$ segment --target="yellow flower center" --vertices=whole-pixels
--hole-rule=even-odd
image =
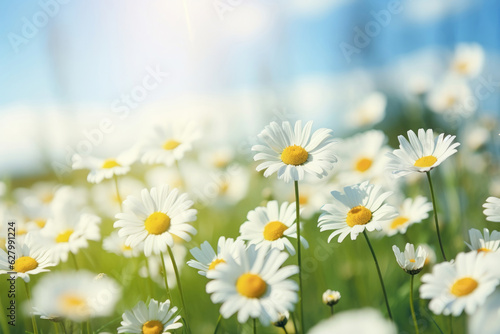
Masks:
[[[142,329],[142,334],[159,334],[163,332],[164,327],[162,323],[163,322],[161,322],[157,320],[150,320],[143,324]]]
[[[86,299],[76,294],[72,293],[66,293],[60,296],[59,302],[61,309],[65,310],[65,312],[70,313],[82,313],[86,314],[89,310],[88,305]]]
[[[263,235],[265,240],[272,241],[276,240],[282,237],[284,232],[284,231],[288,229],[288,226],[279,221],[272,221],[268,223],[267,223],[264,229]]]
[[[456,63],[455,67],[457,71],[458,72],[462,74],[466,74],[468,70],[469,64],[466,62],[460,62]]]
[[[114,159],[107,159],[103,162],[102,167],[104,169],[109,169],[115,167],[122,166]]]
[[[307,205],[309,201],[309,196],[303,195],[299,195],[299,204],[302,205]]]
[[[28,230],[24,228],[20,228],[17,232],[18,235],[23,235],[27,234]]]
[[[40,199],[43,203],[47,204],[51,203],[54,197],[54,194],[50,192],[45,192],[47,193],[43,193],[40,197]]]
[[[14,267],[14,271],[16,272],[25,273],[28,271],[36,269],[38,266],[38,262],[34,259],[31,257],[27,256],[23,256],[15,260]]]
[[[172,139],[168,139],[163,145],[163,149],[168,150],[172,150],[178,147],[181,143],[176,140]]]
[[[474,279],[469,277],[465,277],[455,281],[451,288],[451,293],[456,296],[460,297],[468,295],[474,291],[478,286],[478,282]]]
[[[150,234],[158,235],[163,233],[169,230],[171,222],[171,221],[170,217],[166,214],[161,212],[154,212],[146,219],[145,224],[145,228],[149,233]]]
[[[289,146],[285,148],[281,154],[281,159],[284,163],[288,165],[292,165],[296,166],[301,165],[307,161],[308,157],[308,152],[303,148],[301,146],[293,145],[294,146]]]
[[[484,247],[477,249],[478,254],[480,252],[491,252],[491,249],[485,248]]]
[[[368,170],[371,166],[373,162],[373,160],[368,158],[362,158],[358,160],[355,165],[355,170],[359,171],[360,172],[364,172]]]
[[[405,217],[397,217],[392,221],[391,226],[390,224],[391,229],[395,229],[409,221],[409,219]]]
[[[422,168],[423,167],[430,167],[434,165],[436,163],[437,159],[437,158],[431,155],[427,156],[422,157],[415,161],[414,166]]]
[[[415,263],[417,261],[415,259],[411,259],[409,260],[411,263]]]
[[[125,252],[126,251],[131,251],[132,249],[132,247],[130,246],[128,246],[124,244],[121,246],[121,250]]]
[[[229,183],[224,181],[220,184],[220,192],[221,194],[225,194],[228,191],[229,187]]]
[[[46,220],[45,219],[39,218],[40,219],[35,219],[34,221],[38,227],[43,228],[45,225],[46,224]]]
[[[209,270],[210,270],[214,269],[217,265],[221,263],[225,263],[226,261],[223,259],[216,259],[212,261],[209,266]]]
[[[361,205],[360,205],[353,208],[347,213],[347,217],[346,222],[348,226],[352,227],[356,225],[364,225],[370,222],[372,215],[371,211],[365,207]]]
[[[244,296],[250,298],[259,298],[264,295],[267,289],[267,285],[265,281],[258,275],[249,273],[245,273],[239,277],[236,284],[236,288],[239,293]]]
[[[71,229],[69,229],[65,231],[60,233],[56,238],[56,242],[59,243],[68,242],[70,237],[74,231]]]

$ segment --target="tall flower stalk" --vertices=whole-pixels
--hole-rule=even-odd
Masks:
[[[180,277],[177,265],[172,251],[170,247],[171,246],[167,246],[167,249],[173,266],[176,278],[177,285],[179,289],[179,292],[183,309],[185,323],[186,329],[188,333],[190,332],[189,325],[188,314],[187,310],[183,293],[183,289],[182,289]],[[166,278],[166,273],[165,276]]]
[[[301,331],[303,333],[305,333],[305,328],[303,312],[303,290],[302,275],[301,252],[301,239],[300,216],[300,211],[299,192],[299,188],[298,181],[295,181],[294,184],[295,191],[296,209],[296,216],[297,238],[297,253],[299,270],[298,274],[299,278],[299,312]]]
[[[433,187],[432,180],[430,175],[430,171],[426,172],[426,173],[430,189],[433,207],[434,216],[435,224],[436,229],[439,243],[441,252],[444,260],[447,261],[442,242],[440,233],[439,226],[437,210],[436,202]]]

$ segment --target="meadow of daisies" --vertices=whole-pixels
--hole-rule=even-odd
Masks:
[[[254,144],[243,151],[228,139],[225,145],[202,149],[206,134],[197,122],[165,119],[139,144],[112,156],[72,155],[72,177],[62,182],[51,176],[40,179],[5,180],[1,185],[0,324],[1,333],[368,333],[500,333],[500,231],[500,193],[493,180],[500,174],[497,119],[484,117],[480,111],[450,124],[445,116],[463,106],[452,90],[428,93],[415,92],[415,105],[401,109],[399,122],[380,122],[365,110],[365,122],[349,135],[340,139],[325,123],[287,119],[267,123],[254,137]],[[461,47],[449,69],[464,84],[479,71],[476,47]]]

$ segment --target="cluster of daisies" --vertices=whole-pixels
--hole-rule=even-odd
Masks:
[[[219,314],[226,319],[236,314],[238,322],[247,323],[251,318],[255,329],[257,319],[262,326],[274,325],[286,330],[306,333],[303,294],[307,287],[302,285],[301,249],[309,247],[307,240],[301,235],[302,221],[321,211],[317,224],[320,232],[328,231],[328,243],[335,238],[341,244],[348,236],[353,241],[363,234],[374,257],[390,320],[384,319],[380,311],[369,309],[333,314],[333,306],[339,302],[340,292],[327,290],[322,301],[330,307],[333,316],[311,329],[310,333],[329,333],[336,327],[340,333],[346,325],[365,326],[381,333],[396,333],[382,274],[367,234],[373,234],[377,237],[401,234],[412,237],[408,232],[412,225],[425,221],[433,211],[437,236],[443,260],[421,277],[420,298],[430,299],[429,308],[436,315],[480,314],[483,320],[494,318],[494,311],[484,305],[498,305],[500,272],[495,264],[499,262],[500,232],[474,229],[469,230],[469,252],[457,254],[454,260],[447,261],[440,234],[435,196],[430,172],[455,153],[459,145],[453,136],[422,129],[398,138],[400,145],[396,150],[391,149],[383,132],[375,130],[364,132],[339,142],[328,128],[314,131],[312,122],[286,122],[271,122],[258,136],[261,143],[252,147],[257,169],[266,177],[278,175],[263,192],[265,203],[249,211],[239,228],[239,236],[220,236],[215,248],[207,241],[189,250],[193,257],[186,262],[186,245],[196,234],[197,206],[208,199],[228,208],[246,196],[250,176],[245,168],[235,163],[234,151],[226,149],[212,153],[209,168],[196,169],[209,180],[200,187],[196,177],[184,178],[181,171],[196,167],[191,164],[179,165],[193,149],[193,143],[200,138],[200,131],[192,123],[157,129],[152,136],[136,147],[114,157],[101,158],[77,155],[73,156],[73,169],[90,169],[87,179],[104,197],[94,196],[96,212],[85,199],[89,196],[83,188],[39,183],[31,189],[18,189],[14,194],[18,201],[2,209],[2,223],[16,220],[16,247],[10,246],[3,228],[0,237],[5,239],[5,250],[0,248],[0,274],[14,273],[26,283],[26,290],[30,291],[30,276],[41,274],[30,297],[33,331],[37,334],[37,316],[54,322],[65,331],[65,321],[90,323],[91,318],[111,316],[122,295],[122,282],[106,273],[95,273],[79,268],[75,255],[85,252],[91,242],[100,242],[103,232],[102,217],[113,220],[113,230],[102,239],[102,249],[127,258],[147,257],[138,270],[138,275],[164,286],[167,298],[141,300],[131,309],[123,312],[119,333],[166,333],[181,327],[189,333],[189,306],[193,301],[183,299],[181,269],[185,263],[205,276],[206,290],[214,304],[220,304]],[[413,306],[413,278],[437,258],[431,246],[407,243],[403,252],[394,244],[393,249],[397,264],[411,276],[410,304],[416,331],[418,327]],[[420,194],[414,197],[405,196],[403,178],[417,183],[421,174],[427,174],[432,200]],[[500,223],[500,198],[489,197],[484,205],[487,220]],[[149,169],[142,181],[129,176],[134,164],[139,161],[143,164],[160,165]],[[172,305],[170,290],[175,286],[181,293],[176,307]],[[73,261],[74,270],[59,270],[60,264]],[[9,262],[10,250],[15,252],[15,263]],[[361,317],[368,319],[355,325],[352,321]],[[364,332],[362,327],[354,332]]]

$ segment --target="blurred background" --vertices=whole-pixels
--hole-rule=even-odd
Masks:
[[[180,115],[201,120],[212,136],[246,144],[270,120],[293,119],[313,119],[332,129],[339,138],[365,127],[394,128],[394,134],[401,134],[401,120],[405,130],[419,122],[422,107],[434,111],[441,128],[451,131],[474,116],[497,117],[500,98],[499,50],[500,4],[494,1],[451,0],[369,1],[354,0],[280,1],[241,0],[177,1],[92,1],[43,0],[28,2],[4,1],[0,3],[0,57],[0,137],[0,176],[17,178],[32,175],[57,175],[60,179],[69,175],[69,157],[75,152],[94,154],[124,149],[136,142],[155,124]],[[465,47],[461,57],[473,63],[471,71],[463,70],[457,62],[458,46],[463,43]],[[388,132],[392,144],[396,139]],[[486,121],[492,128],[498,124]]]

